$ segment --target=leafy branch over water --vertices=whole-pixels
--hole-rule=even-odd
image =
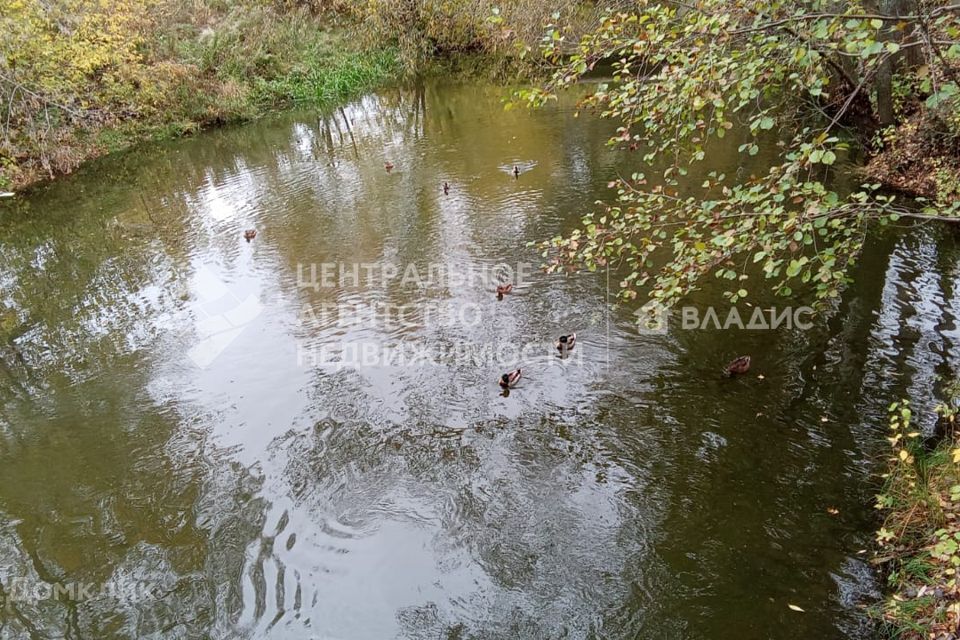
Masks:
[[[712,274],[726,282],[726,294],[733,303],[750,295],[749,279],[759,271],[776,294],[789,297],[797,288],[812,292],[821,304],[837,296],[860,251],[869,222],[886,224],[904,215],[953,220],[960,212],[958,199],[924,202],[919,209],[880,192],[881,184],[866,184],[849,194],[831,188],[831,176],[853,143],[867,143],[891,118],[892,67],[909,76],[907,84],[926,110],[950,122],[950,135],[960,140],[957,69],[960,58],[960,5],[922,1],[910,13],[873,10],[859,3],[701,0],[694,3],[639,1],[633,11],[613,14],[571,48],[560,25],[549,28],[540,51],[553,72],[543,87],[520,92],[520,101],[539,106],[592,71],[601,61],[613,61],[613,77],[584,99],[581,106],[621,123],[610,144],[636,152],[646,169],[612,181],[616,200],[585,216],[581,228],[542,244],[549,270],[583,266],[592,270],[610,265],[622,269],[621,298],[632,301],[645,291],[662,305],[672,305]],[[738,150],[746,163],[762,149],[776,149],[767,173],[734,176],[712,173],[698,186],[684,183],[690,167],[707,159],[711,144],[742,128],[747,134]]]

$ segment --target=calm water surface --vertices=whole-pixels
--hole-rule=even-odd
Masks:
[[[443,85],[381,92],[329,114],[292,114],[110,158],[0,209],[0,619],[2,638],[451,638],[868,638],[873,632],[862,611],[878,591],[866,555],[876,520],[870,505],[888,402],[902,395],[926,398],[955,361],[959,340],[958,246],[933,226],[874,238],[838,308],[806,331],[671,330],[662,336],[637,333],[632,308],[607,306],[607,274],[550,275],[534,272],[502,303],[480,281],[424,287],[382,279],[317,288],[298,286],[298,265],[344,263],[443,266],[469,274],[540,258],[527,244],[572,229],[618,173],[629,174],[638,160],[605,147],[609,124],[574,115],[569,101],[535,112],[502,110],[502,87]],[[522,359],[528,375],[508,398],[500,395],[495,378],[510,364],[487,357],[441,358],[434,363],[354,362],[338,349],[351,343],[450,350],[535,345]],[[369,309],[380,303],[417,309],[413,322],[346,322],[323,309]],[[714,149],[704,170],[763,171],[763,154],[739,169],[735,139]],[[753,355],[752,375],[729,381],[718,375],[723,363],[743,352]],[[578,331],[577,356],[561,361],[549,354],[551,341],[565,331]],[[96,587],[94,597],[42,597],[54,587]],[[466,317],[416,319],[428,308],[470,309]],[[722,302],[710,285],[688,301],[701,307]],[[247,227],[260,232],[251,244],[241,238]]]

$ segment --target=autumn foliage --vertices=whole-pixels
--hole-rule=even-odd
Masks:
[[[86,159],[140,140],[182,134],[210,124],[250,117],[271,106],[297,99],[335,99],[378,82],[391,73],[389,55],[362,51],[328,25],[329,17],[311,3],[241,1],[226,3],[203,0],[55,0],[0,0],[0,188],[10,188],[71,171]]]
[[[960,213],[960,192],[949,182],[932,190],[929,202],[911,202],[882,190],[883,183],[862,176],[859,188],[839,188],[834,177],[838,168],[849,174],[857,172],[853,151],[874,149],[884,139],[895,148],[897,118],[906,119],[905,104],[921,119],[923,135],[939,135],[939,144],[925,144],[926,153],[940,152],[940,167],[948,178],[960,135],[960,6],[944,1],[911,2],[903,11],[892,3],[699,0],[681,3],[640,0],[629,10],[610,14],[593,32],[572,41],[560,22],[548,30],[539,51],[553,72],[543,87],[519,94],[522,101],[537,105],[585,77],[600,63],[612,63],[614,76],[591,92],[581,106],[619,125],[610,145],[636,153],[637,172],[614,180],[612,200],[585,216],[581,228],[543,243],[543,254],[552,270],[574,268],[611,269],[620,283],[621,299],[670,306],[713,276],[721,281],[731,302],[758,299],[757,285],[783,297],[805,294],[822,306],[831,306],[846,283],[849,266],[858,258],[868,227],[910,217],[955,219]],[[698,186],[683,178],[733,131],[745,164],[763,148],[769,152],[765,170],[727,175],[712,173]]]

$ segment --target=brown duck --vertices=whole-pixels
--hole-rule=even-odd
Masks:
[[[521,378],[522,374],[522,369],[519,368],[514,371],[502,374],[498,382],[500,387],[507,389],[515,387]]]
[[[749,371],[751,364],[751,357],[748,355],[738,357],[732,361],[725,367],[723,371],[726,376],[730,377],[747,373]]]
[[[502,300],[504,295],[512,293],[513,285],[512,283],[505,283],[497,286],[496,291],[498,300]]]
[[[256,229],[249,229],[244,231],[244,238],[248,243],[256,237],[257,233]]]
[[[576,333],[570,333],[572,334],[560,336],[555,345],[558,351],[562,354],[570,351],[574,348],[576,341]]]

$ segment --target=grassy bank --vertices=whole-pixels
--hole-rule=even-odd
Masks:
[[[440,4],[429,0],[65,0],[0,0],[0,190],[16,189],[72,171],[84,160],[143,141],[187,134],[212,125],[244,120],[292,104],[330,104],[388,82],[402,74],[427,72],[435,67],[513,75],[531,59],[548,23],[560,20],[569,36],[591,29],[605,8],[583,0],[449,0]],[[617,0],[613,6],[631,4]]]
[[[877,499],[877,506],[884,514],[884,523],[877,535],[879,550],[876,561],[888,578],[888,595],[877,611],[887,637],[913,640],[956,637],[960,615],[960,593],[957,588],[957,571],[960,564],[960,440],[955,429],[955,410],[945,405],[938,410],[941,416],[935,442],[925,442],[912,426],[912,415],[908,402],[899,402],[890,407],[890,437],[893,454],[883,490]]]
[[[154,0],[137,4],[117,1],[66,0],[52,8],[40,2],[0,0],[0,47],[5,55],[0,58],[0,128],[0,190],[19,188],[72,171],[85,160],[143,141],[184,135],[209,126],[254,118],[268,111],[296,104],[328,105],[390,81],[401,71],[396,47],[375,45],[359,37],[355,21],[330,11],[317,12],[311,6],[206,0]]]

